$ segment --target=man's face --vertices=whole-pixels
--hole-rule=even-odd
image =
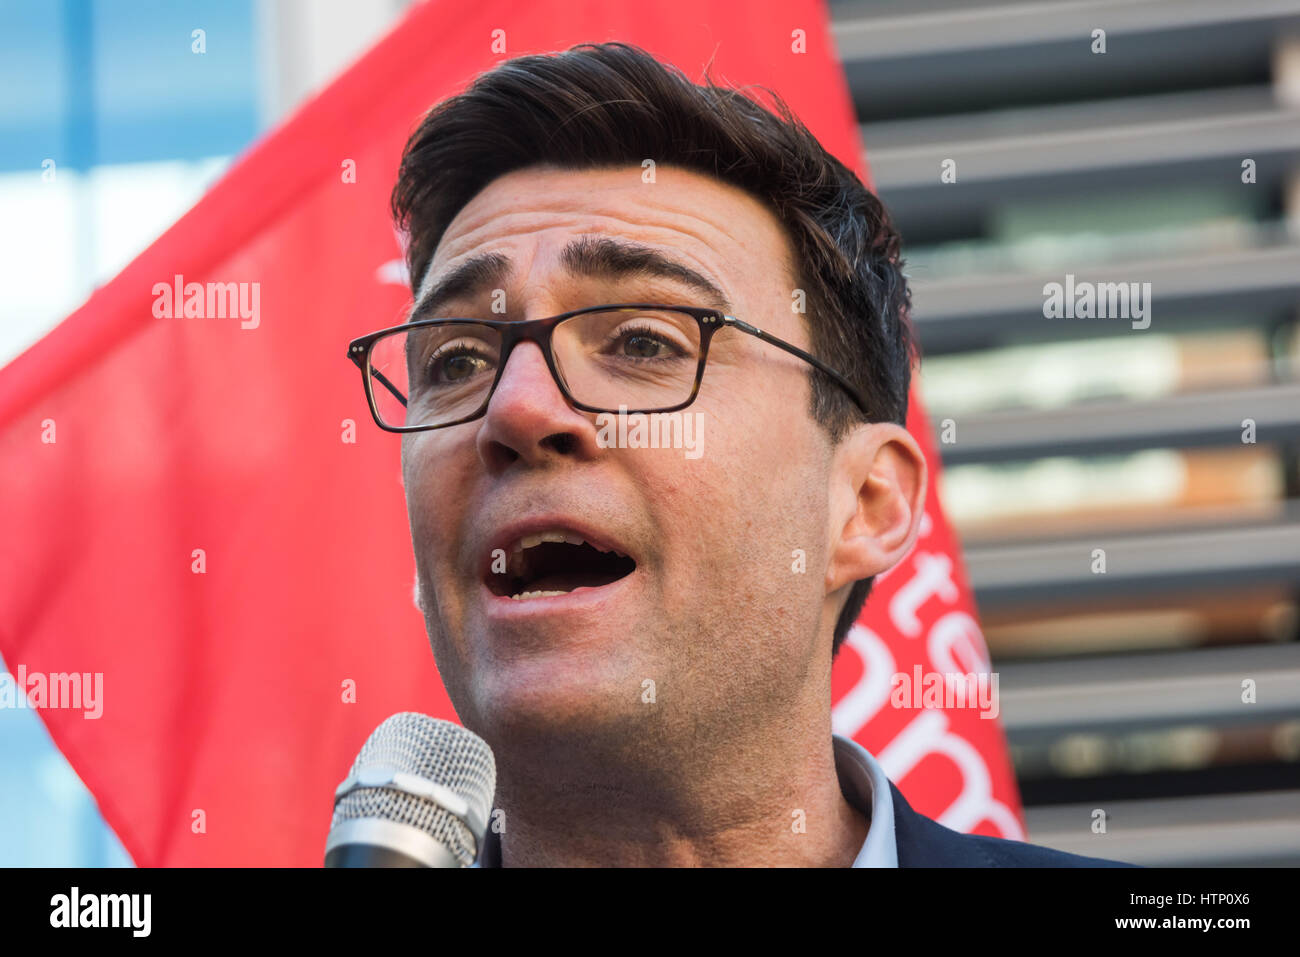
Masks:
[[[567,735],[619,752],[690,740],[707,750],[721,728],[781,715],[784,704],[829,680],[829,636],[818,637],[826,594],[823,573],[831,540],[827,484],[831,447],[809,412],[808,366],[796,358],[732,328],[714,336],[697,400],[679,415],[699,415],[699,456],[689,459],[682,448],[601,448],[597,415],[572,409],[558,389],[536,343],[522,343],[512,352],[484,417],[471,423],[403,436],[403,468],[420,592],[437,666],[459,716],[494,747]],[[474,198],[451,223],[432,260],[422,292],[471,257],[495,253],[509,261],[509,272],[445,303],[432,315],[514,320],[535,319],[598,304],[640,302],[721,307],[689,282],[648,272],[571,271],[561,254],[574,241],[608,239],[649,249],[707,279],[725,295],[731,313],[806,350],[810,347],[802,317],[792,309],[795,282],[790,245],[777,219],[749,194],[702,175],[661,165],[654,183],[644,183],[640,166],[590,171],[535,167],[498,178]],[[611,584],[523,601],[495,593],[503,586],[490,567],[492,550],[542,528],[571,532],[632,557],[636,569]],[[505,313],[493,312],[494,289],[504,292]],[[806,553],[806,573],[794,571],[797,548]]]

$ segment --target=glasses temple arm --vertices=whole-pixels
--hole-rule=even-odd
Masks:
[[[744,321],[732,316],[723,316],[724,322],[729,325],[733,325],[741,330],[804,360],[836,381],[849,393],[864,414],[870,416],[870,411],[866,400],[859,390],[842,375],[814,356]]]
[[[398,400],[404,408],[407,407],[407,401],[405,396],[381,373],[371,367],[370,374],[388,389]]]

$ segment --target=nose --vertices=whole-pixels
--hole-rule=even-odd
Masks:
[[[501,373],[476,439],[478,453],[489,473],[498,474],[517,461],[538,465],[559,457],[589,457],[597,454],[596,429],[587,416],[570,405],[552,375],[540,346],[536,342],[522,341],[514,347]]]

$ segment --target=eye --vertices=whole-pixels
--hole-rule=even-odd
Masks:
[[[643,322],[635,322],[620,327],[611,334],[608,350],[618,357],[639,360],[657,360],[681,358],[688,355],[690,351],[677,342],[667,333]]]
[[[426,365],[426,380],[434,385],[460,383],[490,369],[495,359],[481,348],[465,342],[441,345],[430,357]]]

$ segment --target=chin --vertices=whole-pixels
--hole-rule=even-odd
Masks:
[[[658,705],[642,702],[644,676],[631,674],[608,659],[598,664],[580,656],[542,654],[528,658],[494,662],[473,684],[474,711],[483,727],[476,730],[495,747],[516,749],[534,743],[551,743],[567,738],[597,746],[597,742],[613,737],[622,742],[637,736]]]

